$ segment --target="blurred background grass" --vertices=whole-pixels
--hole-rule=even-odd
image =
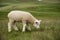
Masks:
[[[58,0],[43,0],[39,2],[38,0],[0,0],[0,40],[60,40],[60,1]],[[32,30],[30,33],[28,30],[24,33],[21,32],[22,28],[22,23],[17,23],[17,25],[19,29],[19,31],[18,32],[14,31],[14,30],[10,33],[7,32],[7,27],[8,21],[7,14],[11,11],[13,10],[19,10],[31,12],[31,14],[37,18],[37,19],[41,19],[42,21],[40,26],[40,30],[36,30],[32,25],[30,25],[32,29]]]

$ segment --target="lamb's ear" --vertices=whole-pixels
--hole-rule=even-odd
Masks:
[[[40,23],[42,20],[39,20]]]

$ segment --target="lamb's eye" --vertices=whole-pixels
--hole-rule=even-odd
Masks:
[[[35,23],[38,25],[38,22]]]

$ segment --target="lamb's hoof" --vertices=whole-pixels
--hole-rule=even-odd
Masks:
[[[31,31],[31,29],[26,29],[29,31]]]
[[[26,31],[21,31],[24,33]]]
[[[15,31],[18,31],[18,29],[15,29]]]
[[[30,31],[31,31],[31,29],[27,29]]]
[[[27,28],[26,30],[31,31],[31,28]]]
[[[8,30],[8,32],[11,32],[11,30]]]

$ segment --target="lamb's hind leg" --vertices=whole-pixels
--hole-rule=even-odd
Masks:
[[[11,32],[11,24],[12,23],[8,22],[8,32]]]
[[[8,32],[11,32],[11,29],[13,21],[11,20],[9,20],[8,25]]]

